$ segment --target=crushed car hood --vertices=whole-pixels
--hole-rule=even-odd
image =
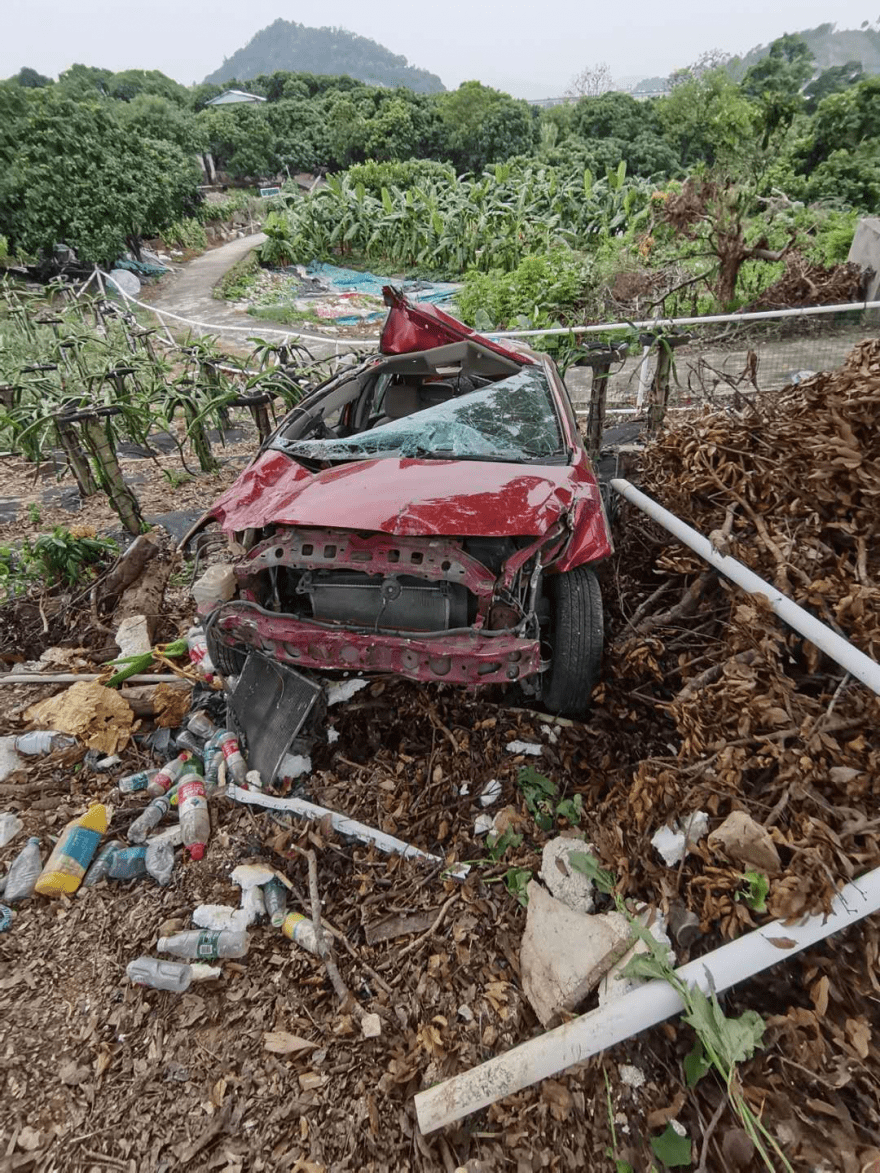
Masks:
[[[383,291],[384,299],[389,311],[381,334],[379,348],[383,355],[397,355],[416,352],[468,339],[473,340],[522,366],[534,364],[535,359],[517,349],[500,344],[478,333],[430,303],[413,304],[398,290],[391,286],[384,286]]]
[[[543,534],[575,501],[597,495],[597,490],[586,484],[573,485],[570,466],[541,466],[540,470],[528,465],[471,461],[384,458],[352,462],[312,473],[281,452],[271,449],[261,454],[216,503],[211,511],[226,531],[239,531],[275,524],[379,531],[398,535],[507,536]]]

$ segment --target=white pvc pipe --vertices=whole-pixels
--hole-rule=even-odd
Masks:
[[[0,675],[0,685],[7,684],[11,685],[26,684],[32,685],[66,683],[92,682],[108,678],[105,673],[64,673],[48,674],[8,672]],[[123,684],[141,684],[180,683],[192,686],[193,682],[183,677],[172,674],[136,674],[126,679]]]
[[[685,1007],[673,987],[658,978],[578,1018],[415,1096],[415,1104],[419,1126],[423,1135],[437,1130],[543,1079],[563,1071],[681,1012]],[[834,899],[830,916],[814,915],[793,926],[776,920],[677,969],[676,976],[689,986],[697,986],[706,993],[721,992],[777,964],[880,909],[880,868],[843,888]]]
[[[336,812],[299,798],[285,797],[249,790],[230,784],[225,791],[226,796],[236,801],[277,810],[311,820],[319,821],[329,816],[332,828],[341,834],[353,836],[388,853],[400,855],[408,859],[417,859],[436,865],[443,865],[445,861],[439,857],[423,851],[395,837]],[[469,864],[450,865],[447,873],[451,878],[465,879],[469,871]]]
[[[636,405],[637,408],[641,408],[647,395],[648,383],[648,363],[651,347],[647,345],[643,347],[642,356],[639,367],[638,386]]]
[[[717,324],[729,322],[743,322],[811,316],[833,313],[863,311],[880,308],[880,301],[865,302],[794,308],[782,310],[672,318],[658,318],[639,321],[597,324],[582,326],[527,330],[486,332],[487,337],[497,338],[618,332],[636,329],[655,329],[681,325]]]
[[[749,594],[764,595],[774,613],[874,692],[880,695],[880,664],[856,648],[845,639],[731,556],[721,554],[708,539],[621,477],[610,482],[615,490]]]

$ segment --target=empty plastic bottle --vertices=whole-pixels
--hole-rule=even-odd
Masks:
[[[108,874],[109,878],[119,881],[142,878],[146,873],[146,856],[147,848],[145,843],[120,850],[113,857],[109,865]]]
[[[175,781],[185,772],[195,769],[194,757],[191,751],[186,750],[181,752],[178,756],[164,766],[151,780],[147,787],[147,793],[154,797],[159,797],[167,793]]]
[[[67,824],[57,842],[36,884],[35,891],[42,895],[70,894],[78,888],[98,847],[102,835],[106,832],[108,823],[107,810],[103,804],[93,804],[85,814]]]
[[[153,799],[131,824],[127,833],[127,837],[131,843],[144,843],[149,832],[160,823],[171,807],[171,800],[168,794]]]
[[[126,970],[127,976],[132,983],[174,992],[184,992],[189,986],[192,980],[192,967],[186,964],[143,956],[129,963]]]
[[[263,895],[267,914],[273,927],[282,928],[286,918],[287,888],[279,879],[275,878],[262,886]]]
[[[28,898],[33,895],[37,881],[43,868],[39,850],[40,840],[36,837],[31,837],[23,848],[12,862],[7,874],[4,895],[5,903],[13,904]]]
[[[316,956],[320,956],[320,950],[312,921],[299,913],[290,913],[285,918],[281,927],[283,934],[298,945]]]
[[[185,729],[178,734],[175,738],[175,743],[179,750],[188,750],[194,754],[194,756],[201,757],[204,749],[204,741],[196,735]]]
[[[125,777],[119,780],[117,784],[118,790],[122,793],[135,793],[141,791],[146,790],[153,779],[160,772],[158,768],[138,772]]]
[[[17,751],[23,754],[32,756],[49,754],[55,750],[74,746],[76,742],[75,738],[54,730],[37,730],[15,737],[15,747]]]
[[[190,930],[167,937],[160,938],[157,944],[158,951],[168,952],[180,957],[202,960],[213,960],[219,958],[237,958],[245,956],[248,951],[250,941],[249,934],[245,931],[222,930],[218,931],[204,930]]]
[[[217,742],[222,752],[226,763],[227,771],[231,773],[236,784],[240,786],[245,786],[248,769],[246,761],[242,755],[238,739],[233,733],[226,730]]]
[[[210,836],[211,825],[204,779],[196,774],[186,774],[180,781],[178,788],[178,800],[179,818],[184,844],[192,860],[199,861],[204,857],[206,845]]]
[[[15,814],[8,812],[0,813],[0,847],[4,847],[20,832],[24,825],[21,819]]]
[[[174,848],[168,840],[149,840],[146,845],[145,866],[147,873],[161,886],[167,886],[170,882],[174,865]]]
[[[224,760],[222,752],[217,743],[220,733],[208,740],[204,752],[205,776],[206,792],[209,794],[219,786],[219,769]]]
[[[112,860],[119,851],[124,850],[124,844],[118,840],[112,840],[100,850],[88,870],[82,882],[84,888],[93,886],[108,876]]]
[[[187,729],[195,735],[204,739],[210,739],[217,731],[217,727],[205,710],[199,710],[191,714],[187,722]]]

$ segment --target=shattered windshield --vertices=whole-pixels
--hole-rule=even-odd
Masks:
[[[318,461],[342,461],[366,457],[410,457],[417,458],[493,460],[520,463],[562,455],[564,451],[559,425],[546,378],[540,368],[532,366],[489,386],[383,424],[347,438],[304,439],[279,443],[288,454]]]

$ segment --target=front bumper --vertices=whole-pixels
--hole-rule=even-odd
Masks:
[[[214,639],[232,649],[246,652],[252,648],[294,667],[326,671],[357,671],[394,674],[420,682],[447,682],[466,685],[509,683],[535,674],[542,669],[539,640],[518,637],[506,632],[491,636],[479,631],[417,635],[355,631],[322,625],[292,616],[269,612],[251,603],[233,601],[223,605],[211,627]]]

